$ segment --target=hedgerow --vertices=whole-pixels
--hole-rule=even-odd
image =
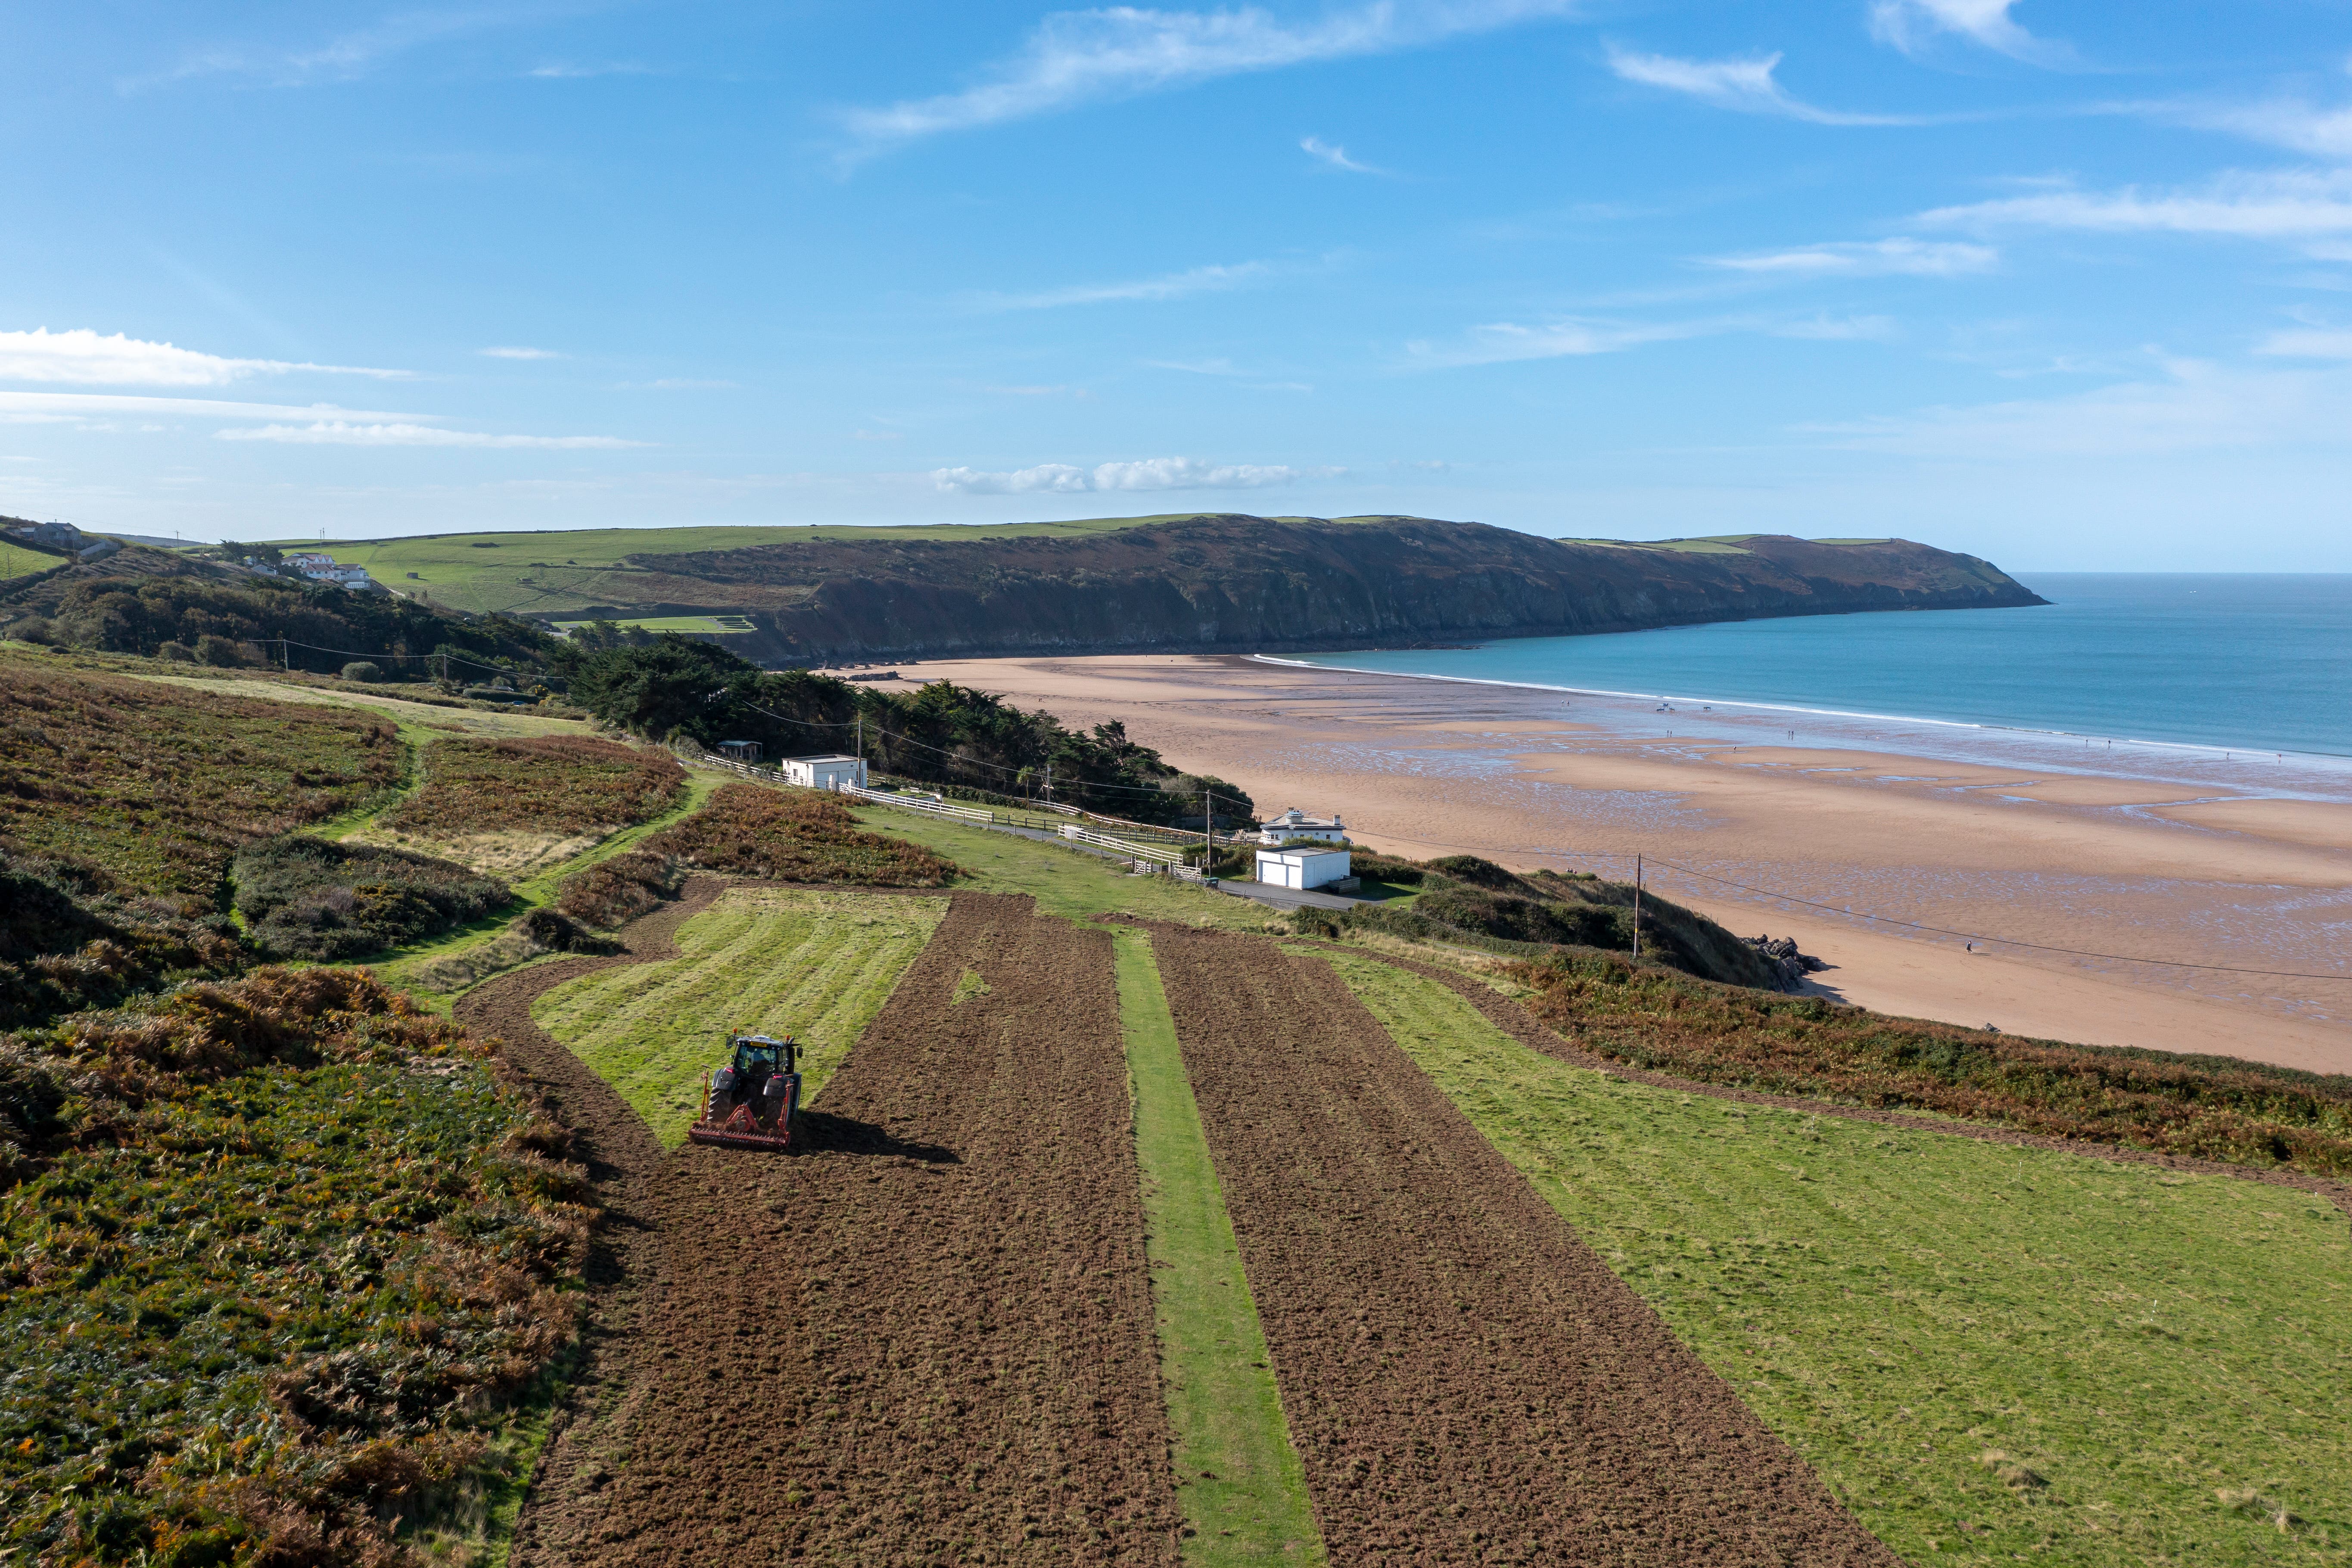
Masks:
[[[2284,1166],[2328,1177],[2352,1175],[2352,1076],[2319,1075],[2228,1058],[2062,1044],[1873,1014],[1810,997],[1790,997],[1696,983],[1594,952],[1509,963],[1505,971],[1534,992],[1528,1007],[1575,1045],[1601,1057],[1700,1081],[2002,1123],[2030,1132],[2257,1166]]]
[[[514,895],[505,883],[449,861],[395,849],[290,835],[243,849],[233,862],[236,908],[249,921],[252,938],[268,956],[334,961],[361,957],[430,936],[482,917],[508,904]]]
[[[410,1558],[401,1538],[478,1485],[488,1426],[574,1336],[578,1274],[593,1215],[579,1168],[560,1163],[565,1136],[492,1071],[494,1049],[416,1010],[359,971],[264,969],[229,984],[192,984],[131,1009],[82,1016],[0,1043],[0,1107],[26,1133],[12,1187],[0,1196],[0,1328],[9,1372],[0,1399],[0,1555],[38,1563],[392,1563]]]
[[[562,834],[608,830],[652,819],[674,805],[688,788],[688,774],[668,753],[587,737],[551,736],[513,740],[448,740],[438,742],[427,752],[427,783],[380,822],[383,826],[440,839],[492,830],[524,827]]]
[[[649,836],[640,846],[641,852],[675,857],[686,864],[710,870],[779,880],[856,886],[940,887],[961,873],[955,864],[916,844],[861,830],[850,812],[834,797],[813,792],[782,791],[748,784],[730,784],[716,791],[702,812]]]

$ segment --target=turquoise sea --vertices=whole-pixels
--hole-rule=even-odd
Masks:
[[[1990,610],[1877,613],[1754,621],[1596,636],[1502,640],[1469,647],[1306,655],[1301,663],[1765,710],[1938,723],[2193,746],[2352,757],[2352,574],[2018,574],[2018,579],[2052,602],[2047,606]]]

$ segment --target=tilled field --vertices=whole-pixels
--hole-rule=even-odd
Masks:
[[[1154,939],[1185,1057],[1327,1545],[1334,1563],[1892,1564],[1897,1560],[1846,1513],[1801,1460],[1624,1286],[1428,1080],[1320,961],[1286,957],[1267,940],[1159,926]]]
[[[1142,1243],[1142,1222],[1108,938],[1032,915],[1029,900],[963,892],[807,1118],[809,1152],[788,1158],[691,1146],[666,1159],[627,1110],[530,1025],[529,997],[579,971],[565,963],[521,973],[467,1016],[508,1036],[517,1060],[564,1080],[566,1107],[612,1174],[621,1288],[611,1292],[594,1363],[545,1460],[517,1535],[516,1564],[1174,1563],[1177,1528]],[[988,989],[950,1002],[967,969]]]

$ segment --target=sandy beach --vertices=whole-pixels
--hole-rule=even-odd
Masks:
[[[1638,852],[1649,884],[1745,934],[1789,935],[1832,966],[1816,978],[1823,993],[1882,1011],[2074,1041],[2243,1057],[2325,1072],[2352,1072],[2352,773],[2315,763],[1998,732],[1731,710],[1674,710],[1640,700],[1374,675],[1228,658],[1123,656],[931,662],[906,668],[905,683],[949,678],[1088,726],[1114,719],[1179,766],[1222,776],[1250,791],[1261,811],[1340,812],[1358,842],[1417,858],[1471,851],[1516,868],[1570,867],[1629,879]]]

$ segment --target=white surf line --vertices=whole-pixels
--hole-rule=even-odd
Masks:
[[[1583,688],[1541,683],[1336,666],[1265,655],[1245,655],[1248,660],[1293,668],[1360,674],[1378,677],[1653,701],[1669,701],[1804,715],[1848,718],[1887,723],[1928,725],[1989,733],[2009,733],[2032,737],[2074,739],[2218,755],[2232,761],[2237,751],[2246,751],[2251,760],[2268,752],[2276,757],[2345,758],[2352,754],[2250,746],[2231,747],[2103,735],[2053,729],[1817,708],[1752,700]]]

